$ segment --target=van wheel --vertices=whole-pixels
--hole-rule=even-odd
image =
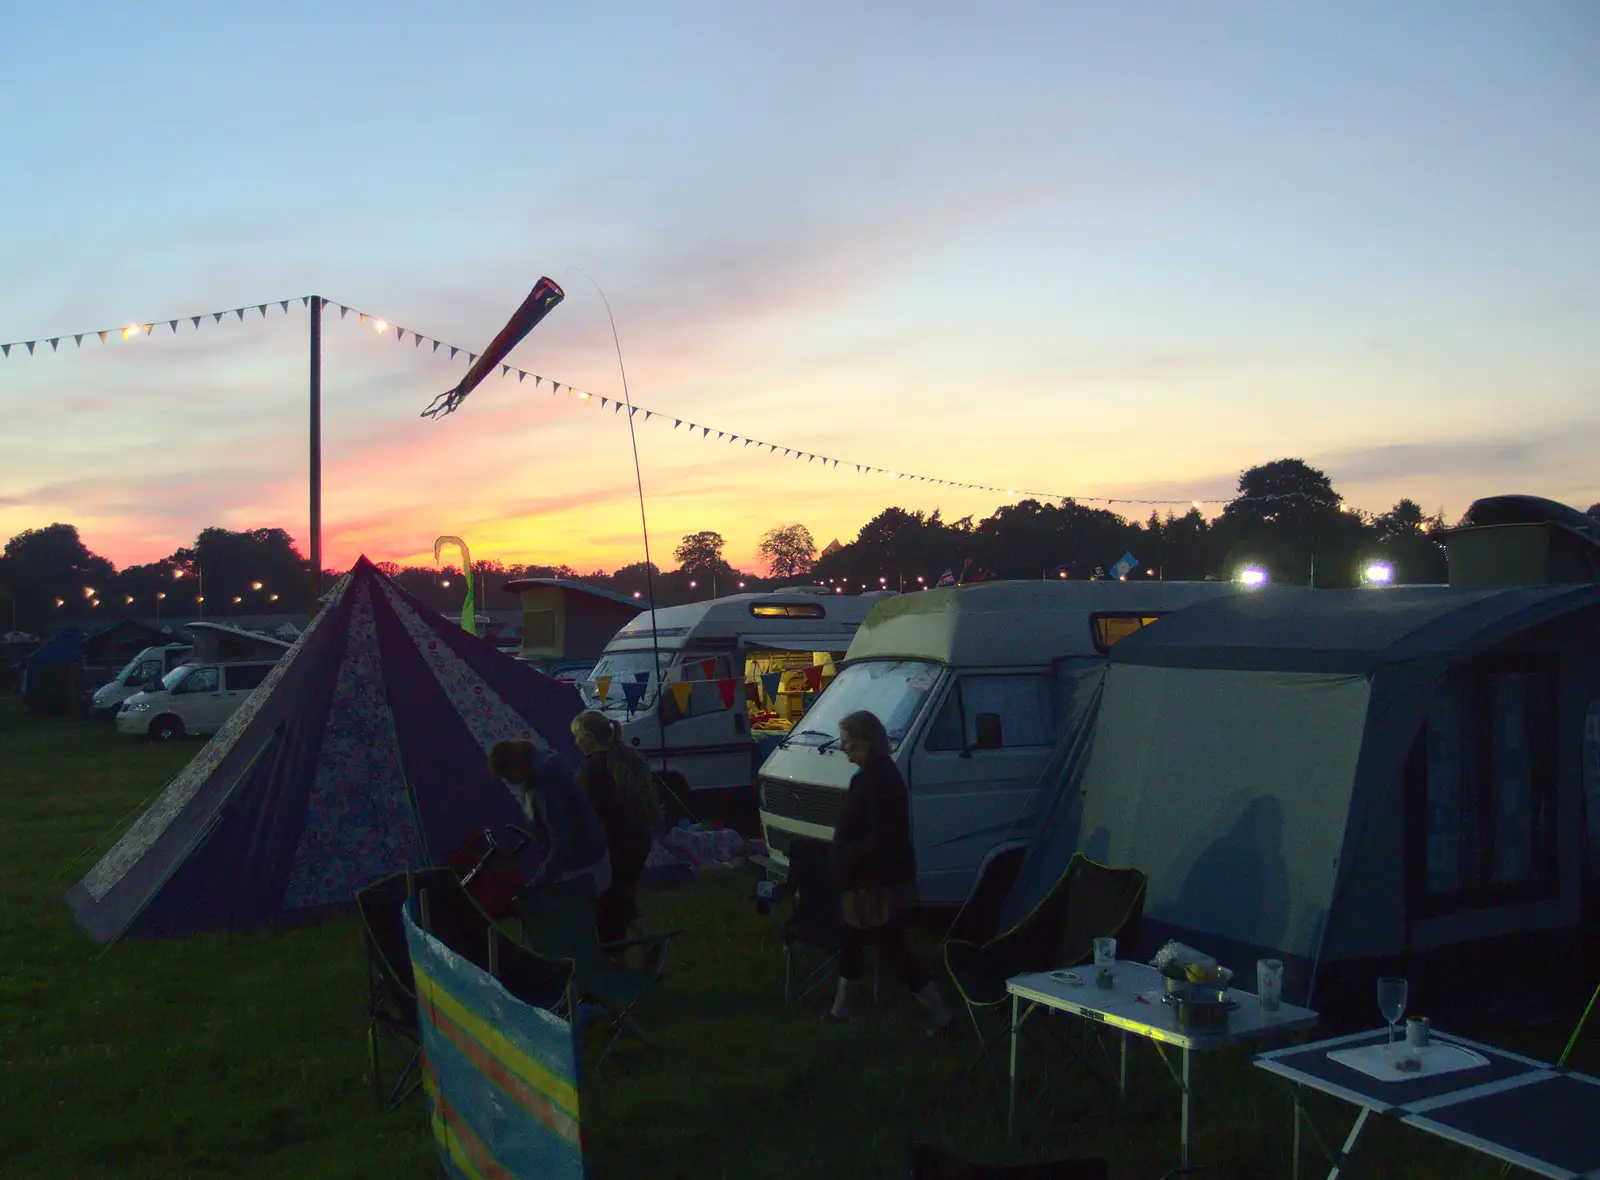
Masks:
[[[181,739],[184,735],[184,728],[181,720],[172,716],[164,716],[155,720],[150,727],[149,736],[152,741],[162,743],[168,743]]]

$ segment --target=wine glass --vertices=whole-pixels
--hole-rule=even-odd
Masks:
[[[1377,980],[1377,1001],[1380,1013],[1388,1024],[1389,1044],[1393,1044],[1396,1025],[1403,1017],[1408,1000],[1408,983],[1404,978],[1384,977]]]

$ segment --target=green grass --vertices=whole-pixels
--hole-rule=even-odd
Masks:
[[[30,717],[9,699],[0,703],[0,1176],[9,1178],[422,1177],[440,1174],[419,1099],[388,1116],[377,1112],[366,1070],[364,953],[358,926],[351,919],[293,931],[97,946],[73,924],[62,895],[94,858],[78,859],[198,751],[198,744],[150,747],[81,721]],[[821,992],[804,1009],[784,1010],[776,923],[753,913],[750,877],[732,873],[644,897],[650,924],[692,930],[674,949],[673,969],[641,1015],[654,1044],[625,1041],[585,1081],[582,1117],[598,1177],[887,1177],[900,1175],[905,1141],[914,1134],[982,1159],[1021,1159],[1068,1153],[1109,1155],[1117,1177],[1154,1179],[1176,1162],[1177,1093],[1152,1050],[1135,1042],[1129,1102],[1121,1108],[1100,1076],[1035,1047],[1029,1059],[1054,1075],[1045,1100],[1008,1145],[992,1085],[961,1076],[977,1046],[922,1041],[920,1009],[886,977],[880,1008],[864,1020],[837,1029],[820,1023]],[[1196,1157],[1220,1177],[1286,1176],[1290,1139],[1288,1097],[1238,1049],[1202,1059]],[[1413,1130],[1378,1126],[1365,1145],[1386,1176],[1493,1177],[1498,1168]],[[1549,1057],[1558,1053],[1572,1022],[1496,1041]],[[1336,1105],[1318,1104],[1319,1122],[1342,1136],[1350,1114]]]

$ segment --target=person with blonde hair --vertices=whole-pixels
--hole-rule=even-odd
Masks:
[[[590,878],[597,899],[611,885],[611,872],[604,828],[566,763],[550,749],[539,750],[530,740],[497,741],[489,750],[489,771],[503,782],[549,849],[527,884],[533,888],[583,877]]]
[[[916,867],[908,791],[892,756],[890,740],[880,718],[868,711],[857,711],[839,721],[840,748],[857,768],[836,824],[833,849],[835,869],[841,892],[844,941],[839,956],[839,978],[830,1020],[843,1020],[851,1014],[864,970],[864,949],[871,944],[934,1018],[930,1035],[947,1036],[955,1032],[955,1022],[926,966],[906,947],[905,922],[915,898]]]
[[[659,818],[659,804],[655,794],[650,766],[642,756],[623,742],[620,724],[600,711],[591,709],[579,713],[570,724],[573,738],[584,758],[576,778],[594,809],[605,832],[611,870],[611,885],[599,897],[597,907],[597,931],[601,942],[621,941],[638,925],[637,887],[650,852],[653,828]]]

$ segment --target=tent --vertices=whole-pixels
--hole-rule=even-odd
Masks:
[[[28,711],[33,713],[58,714],[70,711],[78,698],[83,674],[84,637],[75,627],[66,627],[22,659],[23,671],[22,695]]]
[[[362,558],[329,596],[327,605],[252,695],[87,875],[68,892],[68,902],[81,925],[99,941],[295,923],[353,903],[357,889],[386,874],[441,860],[475,828],[520,822],[521,814],[508,792],[486,769],[486,751],[498,739],[523,737],[577,762],[568,725],[582,705],[574,689],[545,677],[441,618]]]
[[[1492,1006],[1515,993],[1514,967],[1535,967],[1559,975],[1581,939],[1585,887],[1594,901],[1600,879],[1600,585],[1482,589],[1411,587],[1287,594],[1268,589],[1197,605],[1134,633],[1113,647],[1091,735],[1043,789],[1040,823],[1005,909],[1011,921],[1030,911],[1079,849],[1096,861],[1141,866],[1150,876],[1139,956],[1173,936],[1215,955],[1253,989],[1254,960],[1265,955],[1286,961],[1286,998],[1335,1006],[1348,999],[1358,1019],[1375,1019],[1371,978],[1385,970],[1409,975],[1428,1014],[1474,997]]]

